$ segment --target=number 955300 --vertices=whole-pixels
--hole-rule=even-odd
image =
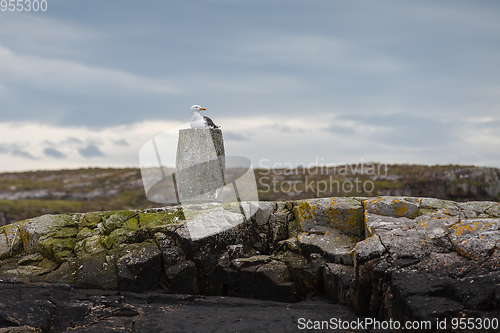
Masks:
[[[3,11],[47,11],[47,0],[0,0],[0,10]]]

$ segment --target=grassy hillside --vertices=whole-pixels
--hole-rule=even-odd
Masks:
[[[362,165],[347,165],[343,166],[269,170],[255,169],[255,173],[260,200],[282,200],[337,196],[377,196],[384,195],[407,196],[422,196],[463,201],[476,200],[485,200],[500,201],[500,169],[451,165],[446,166],[392,165],[366,163]],[[10,222],[50,213],[62,213],[158,207],[163,205],[148,201],[144,192],[140,169],[133,168],[115,169],[90,168],[86,169],[25,172],[0,174],[0,225]]]

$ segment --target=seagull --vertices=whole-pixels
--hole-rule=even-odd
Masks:
[[[216,125],[215,125],[213,121],[207,116],[201,116],[199,112],[201,111],[205,111],[206,109],[207,108],[203,108],[198,105],[192,105],[191,110],[192,116],[190,124],[191,128],[208,128],[215,129],[220,127]]]

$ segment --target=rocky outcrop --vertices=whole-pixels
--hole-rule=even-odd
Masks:
[[[231,296],[247,299],[234,302],[250,306],[272,301],[293,303],[326,297],[329,301],[351,308],[357,317],[368,317],[380,320],[438,320],[457,318],[497,317],[500,313],[500,204],[493,202],[475,202],[461,203],[429,198],[397,197],[372,198],[328,198],[281,202],[243,202],[243,209],[252,212],[252,219],[245,219],[238,205],[217,203],[132,211],[97,212],[80,214],[46,215],[0,227],[0,292],[13,300],[0,300],[0,327],[32,327],[46,332],[51,327],[59,327],[54,331],[81,330],[116,324],[125,327],[145,327],[149,314],[159,310],[154,306],[138,305],[137,299],[155,296],[160,307],[178,297],[164,294],[183,294],[213,296]],[[190,295],[186,302],[200,311],[224,300]],[[32,322],[28,323],[14,313],[34,300]],[[354,316],[350,309],[335,307],[346,316]],[[49,321],[44,321],[47,313],[53,314]],[[248,299],[258,299],[263,303],[254,303]],[[155,325],[167,325],[157,320]]]

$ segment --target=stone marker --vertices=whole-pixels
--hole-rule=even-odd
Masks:
[[[222,131],[219,129],[183,129],[179,131],[179,137],[177,149],[176,163],[177,173],[176,181],[179,197],[179,201],[184,204],[191,203],[218,202],[222,202],[223,198],[224,177],[225,165],[225,155]]]

